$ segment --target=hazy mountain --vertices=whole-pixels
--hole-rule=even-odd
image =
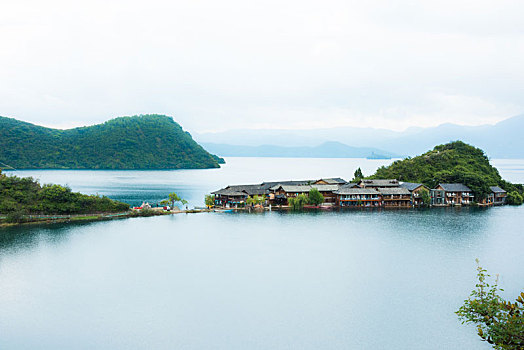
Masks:
[[[215,133],[194,133],[195,140],[201,143],[210,143],[254,146],[267,145],[290,146],[316,146],[326,142],[338,142],[355,147],[376,147],[372,141],[377,138],[394,138],[398,133],[394,131],[383,129],[364,128],[352,127],[342,127],[340,128],[310,129],[302,130],[258,129],[245,129],[231,130]]]
[[[144,116],[125,117],[113,119],[102,124],[65,130],[47,128],[9,118],[0,117],[0,162],[19,169],[30,168],[110,169],[170,169],[193,168],[217,168],[219,159],[205,150],[193,140],[190,134],[184,131],[180,125],[174,122],[172,118],[160,115],[142,115]]]
[[[484,150],[490,158],[524,158],[524,114],[504,120],[494,125],[468,126],[463,126],[452,124],[444,124],[436,127],[426,128],[410,128],[401,132],[382,129],[350,127],[326,129],[307,130],[231,130],[226,132],[197,134],[195,138],[200,142],[250,146],[271,145],[291,147],[304,146],[312,147],[327,142],[337,142],[354,147],[368,147],[382,149],[393,154],[397,154],[414,156],[432,148],[436,144],[440,144],[456,140],[461,140]]]
[[[303,146],[290,147],[273,145],[249,146],[244,146],[209,143],[201,143],[205,148],[211,152],[224,157],[230,156],[251,157],[278,157],[321,158],[364,158],[372,155],[379,156],[384,156],[392,158],[400,157],[400,155],[376,148],[362,147],[353,147],[337,142],[325,142],[318,146],[311,147]]]

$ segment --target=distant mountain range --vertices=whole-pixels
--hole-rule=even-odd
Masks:
[[[192,139],[191,135],[183,130],[171,117],[160,115],[141,115],[143,116],[123,117],[110,120],[102,124],[65,130],[53,129],[35,125],[10,118],[0,117],[0,167],[11,167],[19,169],[33,169],[37,168],[64,169],[161,169],[218,168],[223,159],[209,153]]]
[[[250,156],[261,156],[274,151],[276,146],[283,146],[287,148],[304,147],[321,147],[325,143],[336,142],[350,148],[361,148],[376,149],[375,153],[384,152],[391,154],[414,156],[421,153],[437,144],[441,144],[456,140],[460,140],[483,149],[490,158],[524,158],[524,115],[519,115],[500,122],[494,125],[464,126],[453,124],[444,124],[436,127],[424,128],[411,128],[401,132],[383,129],[348,127],[308,130],[233,130],[217,133],[209,133],[195,134],[195,139],[204,144],[210,149],[215,149],[217,154],[222,156],[247,155],[247,151],[243,151],[243,147],[227,147],[231,146],[260,146],[248,149]],[[337,147],[334,147],[330,157],[336,157]]]
[[[379,158],[396,158],[401,157],[401,155],[375,148],[363,147],[352,147],[339,142],[325,142],[320,145],[312,147],[306,146],[301,146],[291,147],[272,145],[250,146],[244,146],[209,143],[201,143],[209,151],[224,157],[232,156],[239,157],[286,157],[309,158],[364,158],[368,157]]]

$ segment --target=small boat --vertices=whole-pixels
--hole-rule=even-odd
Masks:
[[[372,154],[366,157],[366,159],[376,160],[383,159],[391,159],[391,157],[386,155],[376,154],[373,151]]]
[[[233,212],[233,209],[214,209],[214,212],[225,213],[229,213]]]
[[[324,210],[332,210],[333,208],[333,206],[323,205],[322,204],[319,208],[319,209]]]

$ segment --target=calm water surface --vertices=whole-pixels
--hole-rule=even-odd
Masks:
[[[524,207],[501,207],[487,210],[464,209],[355,211],[335,213],[281,214],[193,214],[81,224],[25,227],[0,229],[0,349],[383,349],[490,349],[478,339],[474,328],[461,326],[454,313],[475,284],[475,257],[494,274],[498,273],[507,298],[515,296],[524,288]],[[341,159],[273,159],[233,158],[223,169],[193,171],[18,171],[17,175],[34,176],[44,182],[62,183],[82,192],[103,194],[129,202],[162,199],[167,191],[177,191],[190,200],[191,205],[202,205],[203,195],[228,183],[260,182],[264,180],[340,176],[349,179],[358,164],[368,174],[385,161]],[[501,166],[494,161],[505,178],[524,183],[524,161],[513,161]]]

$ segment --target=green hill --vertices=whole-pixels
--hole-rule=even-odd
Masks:
[[[0,162],[18,169],[48,168],[53,169],[188,169],[217,168],[223,160],[209,153],[193,140],[190,134],[182,129],[171,117],[160,115],[143,115],[130,117],[122,117],[110,120],[102,124],[65,130],[52,129],[35,125],[10,118],[0,117]]]
[[[436,187],[440,183],[462,183],[471,188],[476,199],[484,199],[490,191],[489,186],[499,186],[509,192],[517,191],[522,194],[523,190],[522,185],[512,184],[502,179],[497,169],[490,165],[488,158],[482,150],[460,141],[456,141],[446,144],[437,146],[432,150],[415,157],[397,161],[386,167],[381,167],[369,178],[395,178],[400,181],[409,182],[423,183],[432,188]]]

